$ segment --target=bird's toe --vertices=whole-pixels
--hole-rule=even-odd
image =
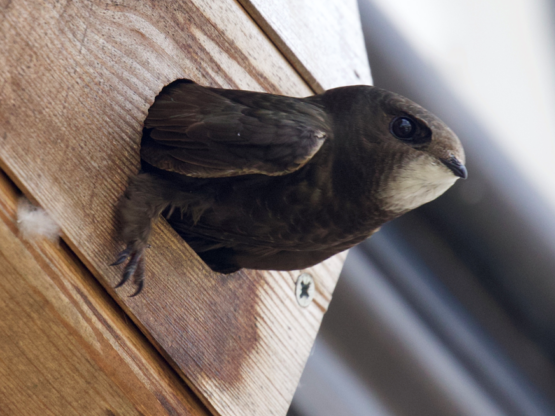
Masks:
[[[118,258],[113,265],[118,265],[123,263],[129,258],[128,262],[124,268],[121,280],[116,284],[114,288],[122,287],[132,277],[137,287],[136,291],[130,296],[136,296],[141,292],[144,286],[144,249],[134,250],[128,248],[118,255]]]

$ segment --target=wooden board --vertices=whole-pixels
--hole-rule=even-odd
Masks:
[[[208,415],[207,411],[174,371],[107,295],[105,291],[65,246],[46,241],[30,243],[20,240],[16,222],[16,204],[18,196],[4,174],[0,172],[0,317],[0,415],[13,415]]]
[[[112,287],[119,279],[120,270],[108,267],[122,246],[118,239],[115,205],[125,189],[129,177],[138,171],[141,128],[149,107],[162,87],[177,78],[190,78],[204,85],[267,91],[298,96],[310,95],[310,89],[238,4],[230,0],[150,1],[95,1],[15,0],[0,4],[0,165],[24,192],[46,208],[62,228],[64,240],[214,413],[229,415],[285,415],[335,285],[344,258],[340,255],[310,270],[317,280],[316,298],[307,309],[299,308],[294,297],[294,282],[299,273],[240,272],[232,276],[220,276],[210,271],[163,220],[155,227],[147,260],[147,284],[141,296],[129,298],[132,286],[115,292]]]
[[[282,0],[278,1],[258,0],[238,0],[263,29],[284,55],[316,92],[347,85],[372,84],[372,80],[361,25],[357,2],[356,0]]]

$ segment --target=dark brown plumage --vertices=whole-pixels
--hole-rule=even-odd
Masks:
[[[463,149],[457,137],[436,117],[404,97],[378,88],[363,86],[337,88],[312,97],[296,98],[253,92],[207,88],[186,80],[179,80],[164,88],[151,108],[145,123],[141,153],[143,172],[131,180],[120,208],[123,224],[123,238],[127,245],[115,264],[120,264],[130,258],[119,286],[133,276],[140,292],[143,286],[144,254],[153,220],[163,213],[171,225],[213,270],[223,273],[231,273],[241,268],[291,270],[309,267],[366,239],[384,223],[440,195],[460,177],[466,177]]]

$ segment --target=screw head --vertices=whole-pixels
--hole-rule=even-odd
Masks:
[[[297,279],[295,288],[296,298],[298,303],[301,307],[305,307],[309,306],[313,299],[315,294],[315,285],[313,277],[307,273],[301,273]]]

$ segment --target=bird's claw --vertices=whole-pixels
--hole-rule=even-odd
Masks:
[[[129,246],[126,249],[119,253],[116,261],[111,266],[123,264],[128,258],[129,260],[124,268],[122,279],[116,284],[114,288],[118,288],[122,286],[132,277],[137,289],[130,297],[133,297],[139,294],[144,288],[144,249],[132,250]]]
[[[144,278],[140,279],[142,280],[136,281],[136,285],[137,287],[135,292],[131,295],[128,297],[134,297],[138,295],[143,289],[144,285]]]
[[[127,260],[129,258],[130,254],[131,251],[129,247],[119,253],[117,258],[116,261],[109,265],[112,266],[116,266],[121,264]]]

